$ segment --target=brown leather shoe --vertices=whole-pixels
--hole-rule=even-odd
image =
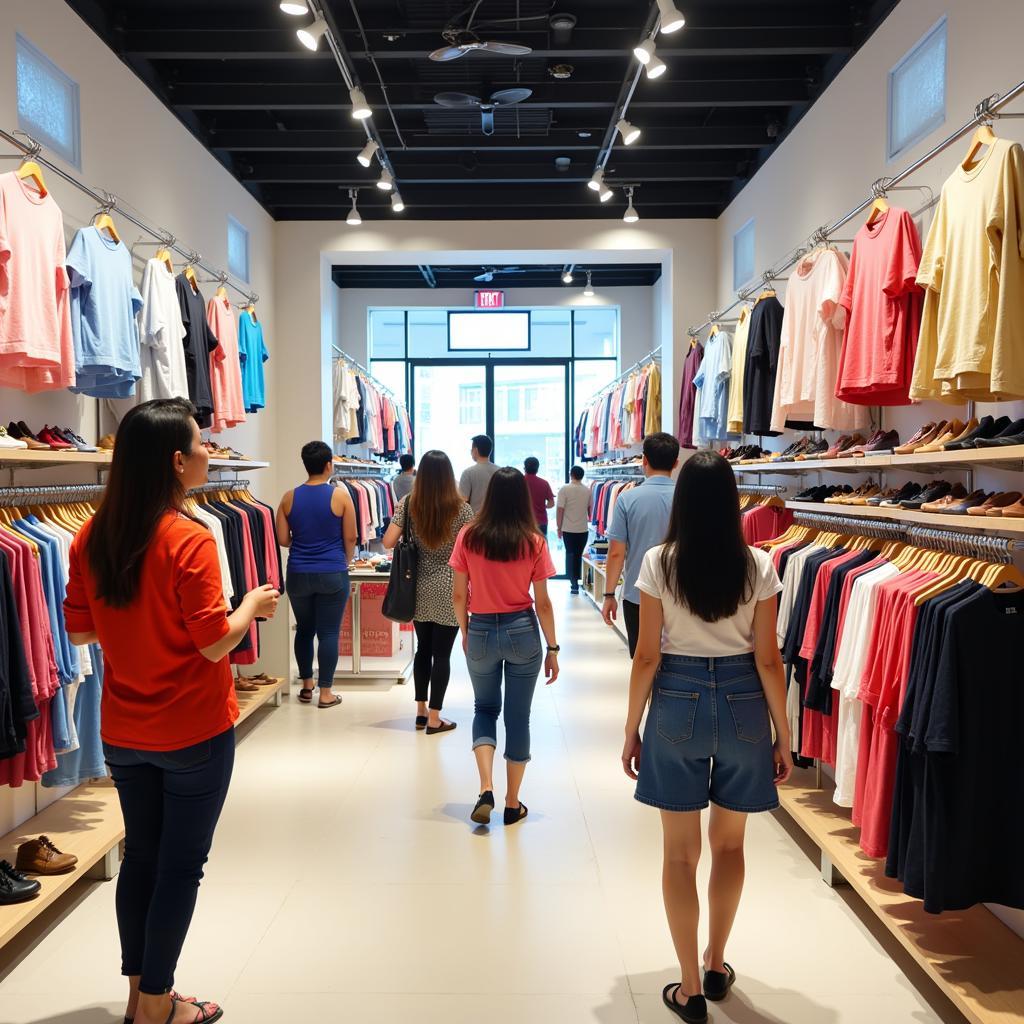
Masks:
[[[1024,496],[1013,504],[1002,509],[1002,516],[1010,518],[1024,518]]]
[[[963,434],[965,424],[958,419],[954,419],[949,422],[944,430],[936,436],[934,440],[922,446],[918,449],[918,453],[927,453],[943,451],[945,444],[950,443]]]
[[[990,516],[997,517],[1001,516],[1003,508],[1010,507],[1022,498],[1021,492],[999,492],[993,494],[981,504],[967,510],[967,514],[973,516]]]
[[[864,490],[850,497],[844,504],[859,506],[866,506],[869,498],[873,497],[881,493],[880,487],[876,485],[868,485]]]
[[[961,441],[967,437],[975,433],[980,425],[977,417],[973,417],[968,420],[959,436],[950,440],[943,440],[943,451],[948,444]]]
[[[101,438],[97,443],[97,444],[100,449],[112,451],[114,447],[114,435],[108,434]]]
[[[75,855],[63,853],[44,835],[36,839],[25,842],[18,848],[16,860],[17,871],[40,875],[55,875],[67,873],[76,866],[78,859]]]
[[[937,422],[931,421],[925,424],[904,444],[894,449],[894,454],[911,454],[923,445],[928,443],[936,437],[939,431],[945,429],[946,421]]]
[[[958,482],[949,493],[934,501],[923,503],[919,510],[923,512],[944,513],[953,505],[958,505],[968,498],[968,493],[965,487]]]

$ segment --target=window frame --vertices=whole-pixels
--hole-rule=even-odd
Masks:
[[[738,292],[753,282],[756,276],[756,218],[751,217],[733,233],[733,289]],[[738,251],[741,241],[745,241],[745,234],[749,231],[751,237],[750,252],[750,270],[741,279],[740,275],[741,269],[738,262]]]
[[[233,276],[247,284],[250,283],[251,261],[250,233],[247,227],[231,214],[227,214],[227,256],[228,270]],[[232,264],[232,253],[231,238],[233,230],[241,233],[245,242],[245,261],[244,274],[240,272],[237,266]]]
[[[81,109],[79,84],[24,35],[16,31],[15,74],[15,104],[19,129],[29,135],[47,149],[78,170],[82,170],[81,137]],[[23,52],[64,88],[68,90],[72,100],[72,137],[70,151],[65,143],[53,137],[44,127],[29,120],[23,115],[20,102],[21,78],[17,71],[19,59]]]
[[[949,69],[949,42],[947,16],[943,15],[917,41],[889,71],[887,78],[887,116],[886,155],[887,161],[892,161],[902,155],[944,124],[947,118],[948,73]],[[941,110],[926,121],[897,148],[893,135],[895,122],[894,113],[895,86],[898,75],[922,53],[941,33],[943,44],[942,97]]]

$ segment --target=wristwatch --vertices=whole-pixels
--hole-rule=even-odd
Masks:
[[[547,653],[559,653],[561,649],[559,645],[552,645],[547,647]]]
[[[604,596],[605,599],[610,598],[616,598],[616,593],[614,592],[605,592],[603,596]]]

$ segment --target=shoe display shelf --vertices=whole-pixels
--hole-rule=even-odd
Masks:
[[[87,452],[46,450],[12,449],[0,449],[0,468],[20,468],[58,465],[63,466],[86,465],[109,469],[112,459],[110,451]],[[210,458],[209,463],[210,469],[227,469],[245,471],[268,468],[269,462],[253,460],[238,460]]]
[[[994,517],[947,514],[865,505],[851,505],[798,501],[786,501],[786,507],[795,511],[811,512],[860,518],[887,519],[951,529],[985,530],[1003,534],[1024,534],[1024,519],[999,516]]]
[[[813,769],[796,770],[779,792],[781,807],[820,850],[822,877],[830,887],[846,883],[971,1024],[1010,1024],[1024,1019],[1024,940],[981,904],[964,911],[934,915],[925,912],[921,901],[905,894],[901,883],[884,875],[884,861],[866,856],[855,839],[848,812],[833,803],[830,783],[824,788],[816,787]]]
[[[74,855],[79,859],[73,870],[62,875],[36,876],[42,887],[37,896],[24,902],[0,907],[0,949],[6,945],[82,879],[109,880],[116,875],[120,858],[120,845],[124,837],[123,823],[115,788],[109,780],[99,780],[79,786],[6,835],[0,837],[0,858],[15,864],[18,845],[44,834],[63,852]],[[282,679],[275,685],[262,686],[258,692],[236,694],[241,712],[235,728],[266,704],[278,704],[286,681]]]
[[[736,473],[798,474],[810,471],[822,472],[867,473],[888,470],[928,473],[957,469],[968,470],[981,467],[995,468],[1011,472],[1024,472],[1024,446],[979,448],[956,451],[900,455],[895,454],[833,459],[750,464],[746,465],[736,464],[733,468]]]
[[[583,577],[581,581],[581,592],[592,601],[599,610],[603,607],[605,593],[612,590],[607,585],[606,562],[596,562],[584,555],[582,562],[583,566]],[[627,638],[620,600],[620,608],[617,618],[613,620],[615,632],[626,642]],[[614,589],[618,590],[617,585]]]

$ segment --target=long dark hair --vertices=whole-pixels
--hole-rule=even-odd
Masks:
[[[161,519],[168,510],[181,510],[185,492],[174,469],[173,459],[176,452],[191,454],[193,442],[193,405],[184,399],[161,399],[144,403],[130,410],[123,419],[117,432],[109,479],[103,500],[92,521],[86,543],[86,555],[97,585],[97,597],[113,607],[123,607],[131,603],[138,592],[144,557]]]
[[[465,547],[491,561],[506,562],[518,560],[526,555],[540,536],[536,521],[528,488],[523,474],[512,466],[497,470],[491,477],[482,506],[475,520],[466,530]]]
[[[671,593],[695,615],[706,622],[715,622],[735,614],[741,602],[749,599],[753,588],[751,555],[742,533],[738,494],[733,469],[723,457],[711,451],[700,451],[684,463],[676,485],[669,528],[661,560],[664,578]]]
[[[453,468],[447,455],[439,450],[431,450],[422,455],[412,490],[407,502],[407,513],[412,517],[418,539],[429,549],[435,550],[451,542],[454,522],[463,503],[456,484]]]

